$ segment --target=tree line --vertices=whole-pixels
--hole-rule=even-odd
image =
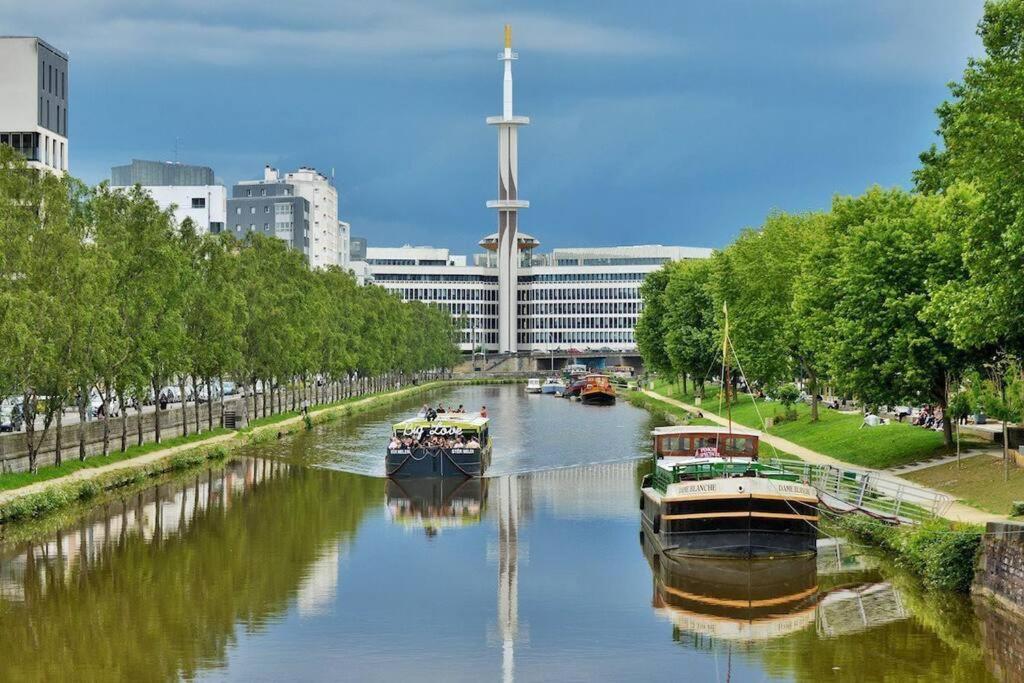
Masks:
[[[102,398],[104,427],[103,454],[109,452],[111,404],[136,405],[140,414],[143,403],[170,385],[212,397],[226,377],[262,397],[263,415],[284,410],[281,390],[290,386],[294,410],[297,391],[313,403],[340,399],[344,393],[384,388],[420,372],[452,367],[457,357],[456,330],[447,311],[418,302],[405,302],[378,286],[359,287],[351,274],[336,267],[310,271],[303,255],[276,238],[251,233],[241,242],[229,234],[200,234],[189,219],[177,225],[171,210],[162,210],[144,189],[114,190],[104,184],[91,189],[77,179],[34,172],[13,149],[0,145],[0,397],[17,397],[23,411],[30,467],[35,472],[38,451],[52,423],[59,427],[65,407],[77,406],[83,423],[89,394]],[[126,420],[122,409],[121,450],[127,447]],[[155,410],[156,441],[160,441],[160,410]],[[78,455],[85,458],[84,437]]]
[[[870,405],[929,404],[943,408],[945,442],[953,441],[949,416],[984,407],[1001,418],[1021,419],[1024,398],[1024,180],[1024,0],[1001,0],[987,2],[978,29],[986,53],[968,64],[961,81],[951,84],[951,98],[938,107],[940,144],[921,154],[911,190],[873,187],[860,196],[835,196],[829,211],[798,214],[772,212],[758,229],[745,229],[735,241],[708,260],[671,263],[647,278],[642,288],[644,307],[635,333],[645,364],[659,372],[696,381],[699,392],[716,357],[724,304],[728,304],[731,334],[748,381],[770,390],[797,379],[804,381],[811,396],[811,420],[818,420],[818,395],[823,384]]]

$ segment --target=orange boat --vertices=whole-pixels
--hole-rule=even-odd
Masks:
[[[614,403],[616,399],[616,394],[608,376],[600,374],[590,374],[585,377],[585,383],[580,392],[581,401],[585,404],[596,405],[610,405]]]

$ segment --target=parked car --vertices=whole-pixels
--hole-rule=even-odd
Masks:
[[[92,418],[101,414],[103,403],[103,397],[95,388],[90,394],[89,414]],[[110,412],[110,417],[118,417],[121,412],[121,406],[116,396],[112,395],[108,403],[108,407]]]
[[[177,403],[181,402],[181,395],[180,388],[176,386],[166,386],[161,390],[160,395],[166,397],[168,403]]]
[[[10,397],[0,402],[0,432],[6,432],[19,431],[24,427],[24,422],[22,413],[23,401],[22,397]]]
[[[238,394],[238,389],[235,383],[236,382],[224,380],[223,385],[223,392],[225,396],[232,396]]]

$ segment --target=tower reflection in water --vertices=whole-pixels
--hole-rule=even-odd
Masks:
[[[702,558],[674,559],[659,553],[641,531],[641,543],[653,575],[653,608],[673,624],[673,638],[682,644],[704,650],[731,648],[733,644],[749,644],[767,641],[814,627],[818,638],[834,638],[905,619],[909,616],[898,591],[890,582],[881,581],[870,557],[855,553],[841,542],[830,541],[823,544],[816,557],[769,560],[722,560]]]

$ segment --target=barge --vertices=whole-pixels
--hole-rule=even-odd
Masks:
[[[579,394],[582,403],[589,405],[610,405],[615,403],[616,397],[616,392],[609,379],[606,375],[598,374],[589,374],[584,379],[584,383]]]
[[[654,454],[653,473],[645,476],[641,485],[640,506],[644,532],[661,552],[669,556],[699,557],[766,558],[812,555],[816,552],[818,509],[817,491],[793,473],[758,462],[759,432],[732,427],[674,426],[658,428],[652,432]]]
[[[394,424],[386,456],[386,476],[395,478],[414,477],[481,477],[490,462],[492,446],[489,430],[489,419],[479,414],[455,413],[443,413],[434,417],[420,416]]]

